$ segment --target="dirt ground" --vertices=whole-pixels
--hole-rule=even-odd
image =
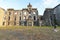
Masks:
[[[60,28],[57,28],[58,31],[57,32],[53,31],[53,28],[49,28],[45,27],[46,28],[36,28],[24,29],[20,29],[10,30],[4,29],[0,29],[0,40],[60,40]]]

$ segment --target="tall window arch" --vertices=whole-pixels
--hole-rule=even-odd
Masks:
[[[33,14],[36,14],[34,11]]]
[[[24,19],[25,21],[26,17],[25,15],[23,19]]]
[[[14,25],[16,25],[16,22],[14,22]]]
[[[8,25],[10,25],[10,22],[8,22]]]
[[[28,18],[32,18],[31,14]]]
[[[24,11],[24,15],[27,15],[26,11],[25,13]]]
[[[10,20],[10,16],[9,15],[8,20]]]
[[[36,16],[34,16],[34,20],[36,20]]]
[[[20,19],[21,21],[21,16]]]
[[[3,25],[5,25],[5,22],[3,22]]]
[[[16,15],[15,17],[15,22],[16,20]]]
[[[9,12],[9,15],[11,15],[11,12]]]

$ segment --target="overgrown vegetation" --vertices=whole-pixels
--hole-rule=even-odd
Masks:
[[[2,27],[1,25],[0,30],[0,40],[60,40],[60,27],[57,27],[57,31],[58,30],[56,33],[53,29],[53,27],[47,27],[49,26],[45,27],[47,26],[39,27],[35,26],[33,27],[29,26],[31,27],[26,26],[28,27],[24,26],[8,26]]]

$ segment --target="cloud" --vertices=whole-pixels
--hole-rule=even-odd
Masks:
[[[46,7],[52,7],[60,3],[59,0],[43,0],[43,5]]]
[[[29,5],[27,4],[28,3],[30,2],[32,4],[33,8],[37,8],[39,12],[40,15],[43,15],[45,8],[53,8],[56,6],[60,3],[60,0],[18,0],[18,1],[17,0],[0,0],[0,7],[2,7],[6,9],[8,8],[11,8],[11,7],[15,9],[20,9],[20,8],[24,8],[24,6]],[[19,5],[22,5],[22,6],[19,6]],[[6,4],[6,5],[5,5]],[[23,4],[23,5],[22,4]]]
[[[0,0],[1,3],[3,0]]]
[[[45,9],[48,8],[53,8],[59,4],[60,2],[59,0],[42,0],[42,1],[37,3],[37,5],[35,4],[37,7],[38,5],[39,14],[43,15]]]

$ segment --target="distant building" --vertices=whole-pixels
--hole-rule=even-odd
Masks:
[[[60,4],[53,8],[46,8],[43,15],[44,16],[38,15],[38,11],[37,8],[33,8],[31,4],[29,2],[29,5],[27,5],[27,8],[23,8],[22,10],[16,10],[12,8],[5,10],[2,8],[0,8],[0,26],[51,26],[56,25],[60,26]]]
[[[53,22],[53,9],[51,8],[46,8],[46,10],[44,12],[43,18],[44,22],[43,20],[44,24],[44,25],[48,26],[52,26]]]
[[[53,8],[54,12],[54,13],[56,20],[55,24],[60,26],[60,4],[58,5],[57,6]]]
[[[2,23],[0,24],[2,25],[3,24],[4,25],[8,25],[6,26],[10,25],[8,26],[15,26],[13,25],[20,26],[18,25],[23,26],[38,26],[38,21],[37,23],[38,19],[38,12],[37,8],[32,8],[32,6],[29,2],[29,5],[27,5],[27,8],[23,8],[22,10],[15,10],[11,8],[9,9],[7,9],[6,13],[4,13],[4,10],[2,9],[0,10],[3,10],[3,13],[1,14],[0,15],[2,15],[4,16],[2,17],[1,16],[1,21]],[[3,17],[7,18],[6,19],[5,18],[3,22],[2,22],[3,18],[2,20]],[[4,15],[2,14],[6,14]],[[5,21],[5,20],[6,20],[7,21]]]
[[[38,15],[38,26],[43,26],[43,17],[42,19],[43,16],[42,15]]]
[[[48,26],[59,25],[60,27],[60,4],[55,7],[53,8],[46,8],[45,12],[44,10],[43,18],[44,22],[43,20],[44,25]]]
[[[6,25],[5,22],[6,21],[5,18],[6,20],[5,15],[5,10],[2,8],[0,8],[0,26],[5,25]]]

